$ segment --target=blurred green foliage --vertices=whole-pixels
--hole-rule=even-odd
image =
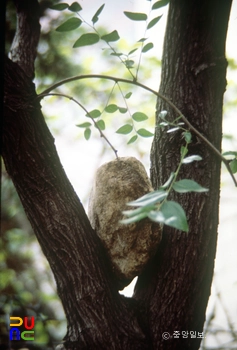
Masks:
[[[9,317],[14,315],[20,317],[35,316],[35,342],[18,341],[12,342],[11,348],[16,349],[24,348],[35,349],[53,349],[57,343],[61,341],[66,331],[65,317],[61,303],[57,295],[54,279],[48,263],[41,250],[22,207],[21,203],[13,184],[6,172],[2,162],[1,197],[1,230],[0,253],[0,349],[9,349]],[[57,25],[58,19],[51,18],[48,8],[56,1],[41,0],[40,4],[41,10],[41,21],[46,21],[48,30],[41,33],[40,41],[36,63],[36,77],[39,90],[45,88],[48,84],[75,74],[78,70],[70,60],[70,51],[63,53],[63,39],[52,28]],[[8,0],[7,5],[5,31],[5,52],[8,53],[14,36],[16,25],[16,16],[13,1]]]
[[[35,339],[34,346],[39,343],[39,348],[45,349],[45,345],[50,346],[62,339],[65,331],[65,322],[62,307],[56,293],[56,288],[51,271],[45,258],[40,249],[23,209],[19,198],[11,181],[3,166],[2,173],[1,220],[0,262],[0,341],[1,349],[8,344],[9,338],[8,332],[9,324],[9,316],[17,316],[21,317],[30,316],[35,316]],[[21,342],[17,342],[17,347],[22,346]],[[45,344],[42,348],[40,344]]]

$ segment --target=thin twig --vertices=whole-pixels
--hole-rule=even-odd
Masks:
[[[87,115],[92,121],[94,125],[99,132],[101,137],[105,139],[105,140],[109,145],[115,154],[115,155],[118,160],[118,152],[110,142],[103,132],[102,131],[97,125],[97,124],[94,119],[95,118],[90,117],[90,113],[87,110],[82,104],[72,97],[68,95],[61,93],[43,93],[38,96],[38,97],[43,98],[43,97],[52,96],[59,96],[67,98],[71,100],[81,107],[86,113]]]
[[[216,154],[224,163],[227,169],[231,176],[236,187],[237,187],[237,182],[232,172],[228,161],[214,145],[194,127],[186,118],[182,113],[168,98],[156,91],[143,84],[140,83],[135,80],[132,80],[98,74],[88,74],[84,75],[76,76],[69,78],[65,79],[59,82],[54,84],[50,87],[45,90],[40,94],[38,96],[40,97],[46,94],[60,86],[72,81],[93,78],[111,80],[117,83],[121,82],[134,85],[142,88],[150,92],[160,98],[168,104],[180,117],[189,128],[191,130]]]

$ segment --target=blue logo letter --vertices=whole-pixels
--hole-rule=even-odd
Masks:
[[[14,328],[11,329],[9,334],[10,336],[10,340],[20,340],[20,331],[19,329],[14,327]],[[16,332],[14,335],[13,332]]]

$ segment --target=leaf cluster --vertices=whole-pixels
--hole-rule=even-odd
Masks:
[[[137,41],[141,46],[141,50],[138,67],[137,68],[136,77],[131,71],[135,63],[131,56],[139,49],[135,47],[126,54],[117,51],[112,45],[112,44],[120,39],[118,31],[114,29],[112,32],[101,35],[95,26],[105,6],[105,3],[99,7],[92,17],[90,22],[85,21],[81,14],[82,10],[82,6],[78,2],[74,2],[70,5],[64,2],[52,6],[51,9],[59,11],[63,11],[66,10],[74,14],[69,18],[57,27],[55,31],[62,32],[73,31],[79,28],[83,23],[90,27],[91,31],[81,34],[79,38],[73,43],[73,48],[79,48],[85,46],[90,46],[96,44],[101,40],[107,44],[111,52],[110,55],[115,56],[122,62],[134,79],[137,79],[140,62],[142,54],[150,50],[154,45],[150,42],[146,42],[148,38],[144,37]],[[125,106],[120,107],[117,103],[107,104],[103,110],[96,109],[91,111],[90,113],[86,113],[86,117],[91,118],[91,122],[87,121],[76,125],[84,130],[84,136],[86,140],[89,140],[91,136],[91,126],[93,125],[101,131],[104,131],[106,127],[105,120],[101,118],[103,113],[113,113],[118,112],[122,114],[129,113],[131,118],[131,122],[123,124],[120,128],[117,129],[116,133],[124,135],[128,135],[133,132],[127,143],[130,144],[135,142],[139,137],[152,137],[153,133],[143,127],[137,128],[136,124],[148,119],[148,116],[142,112],[138,111],[132,114],[129,110],[128,105],[125,100],[129,99],[132,93],[130,92],[123,95]],[[161,16],[156,16],[150,20],[148,14],[124,11],[124,15],[132,21],[146,21],[145,32],[155,26],[160,20]],[[157,1],[151,7],[151,11],[155,10],[164,6],[169,2]]]
[[[176,171],[171,173],[169,179],[157,190],[149,193],[134,201],[127,203],[127,205],[135,207],[137,209],[128,210],[123,212],[125,218],[121,222],[125,224],[128,224],[139,221],[144,218],[148,218],[153,221],[161,224],[170,226],[176,229],[188,232],[189,229],[186,214],[184,210],[179,203],[167,199],[172,191],[182,194],[193,192],[201,193],[209,191],[208,189],[201,186],[195,181],[191,179],[185,179],[177,180],[182,164],[188,164],[193,162],[203,160],[199,155],[194,155],[186,156],[188,152],[188,146],[191,142],[192,136],[190,132],[183,128],[183,123],[179,123],[179,118],[174,122],[170,122],[166,120],[167,112],[163,111],[159,113],[160,120],[161,120],[157,126],[163,128],[167,127],[168,128],[167,132],[175,132],[181,128],[183,131],[183,137],[185,141],[185,146],[182,146],[180,150],[180,162]]]
[[[76,41],[73,46],[73,48],[76,48],[84,46],[90,46],[96,43],[101,39],[108,43],[119,40],[120,38],[117,31],[115,30],[108,34],[100,36],[94,26],[98,21],[100,15],[104,8],[105,4],[101,5],[95,13],[91,19],[92,24],[89,24],[85,21],[79,13],[82,9],[81,5],[77,2],[74,2],[70,5],[66,3],[62,3],[51,6],[51,9],[59,11],[68,10],[78,15],[78,17],[72,17],[68,19],[56,28],[56,31],[61,32],[65,32],[74,30],[80,27],[83,23],[87,24],[93,29],[93,33],[86,33],[81,35]]]
[[[73,2],[72,4],[62,3],[51,6],[51,9],[59,11],[67,10],[74,13],[74,17],[68,19],[55,29],[59,32],[63,32],[72,31],[78,29],[83,23],[90,27],[92,31],[81,34],[79,38],[73,43],[73,48],[76,48],[93,45],[97,43],[101,40],[106,43],[111,51],[110,55],[115,56],[122,62],[134,79],[137,79],[142,54],[147,52],[153,48],[154,44],[151,42],[147,42],[148,39],[145,34],[148,30],[152,28],[158,23],[162,16],[156,16],[150,20],[148,15],[144,13],[124,11],[124,15],[132,21],[145,21],[146,23],[144,36],[136,42],[141,45],[141,50],[136,75],[132,73],[131,69],[134,68],[135,62],[131,56],[139,49],[136,47],[131,50],[126,54],[118,51],[110,44],[120,40],[120,35],[116,29],[109,33],[101,35],[94,25],[99,21],[99,17],[105,7],[105,3],[101,5],[92,17],[90,22],[88,22],[81,16],[82,6],[77,2]],[[151,11],[158,9],[168,4],[169,1],[156,1],[151,7]]]
[[[117,112],[124,114],[129,110],[127,108],[118,106],[117,104],[108,104],[101,113],[101,110],[95,109],[86,113],[86,117],[90,118],[92,122],[84,122],[76,125],[77,127],[84,128],[84,136],[86,140],[89,140],[91,133],[91,128],[94,124],[99,130],[104,131],[106,127],[105,121],[101,117],[104,112],[111,114]],[[138,136],[145,137],[150,137],[154,134],[144,128],[140,128],[136,130],[133,123],[129,124],[127,123],[123,125],[118,129],[117,129],[116,133],[123,135],[129,135],[133,130],[136,134],[132,136],[127,143],[130,144],[134,142],[138,139]],[[136,112],[132,114],[132,121],[138,123],[144,121],[148,119],[148,117],[145,113],[141,112]]]
[[[202,159],[199,155],[193,155],[186,157],[192,137],[190,131],[185,128],[186,119],[181,115],[171,122],[166,119],[167,111],[162,111],[159,116],[157,127],[164,129],[169,133],[181,131],[186,145],[181,147],[181,159],[176,171],[170,175],[168,182],[152,194],[148,194],[142,198],[127,204],[140,207],[138,209],[123,212],[128,218],[123,220],[124,223],[129,223],[137,221],[147,217],[154,221],[171,226],[179,230],[188,231],[188,225],[186,215],[183,209],[178,203],[168,200],[168,196],[172,190],[179,193],[196,192],[205,192],[209,190],[201,186],[191,179],[184,179],[176,181],[182,164],[188,164]],[[131,93],[125,95],[121,92],[125,102],[125,106],[119,106],[119,105],[108,101],[103,111],[96,109],[86,113],[86,117],[90,118],[93,123],[87,121],[76,126],[86,129],[83,134],[88,141],[91,135],[91,126],[93,125],[102,132],[106,127],[105,122],[101,117],[104,112],[109,113],[113,113],[118,112],[123,114],[127,112],[130,114],[131,121],[124,124],[117,129],[116,133],[124,135],[128,135],[134,131],[127,143],[130,144],[136,141],[138,136],[147,137],[153,136],[153,133],[144,128],[136,128],[137,123],[145,121],[149,118],[145,113],[138,111],[134,113],[130,113],[126,100],[130,99]],[[129,70],[133,68],[134,62],[130,56],[136,52],[137,48],[131,49],[127,55],[118,52],[111,46],[111,42],[115,42],[121,38],[116,30],[101,36],[94,26],[104,8],[104,3],[95,13],[91,19],[93,32],[82,34],[73,45],[74,48],[94,44],[101,40],[105,41],[112,51],[112,55],[117,56],[123,62],[136,82],[140,61],[138,65],[136,76]],[[124,15],[129,19],[133,21],[142,21],[146,22],[145,32],[157,24],[162,16],[155,17],[150,20],[146,13],[124,11]],[[79,27],[85,21],[80,18],[73,17],[65,22],[56,29],[59,31],[64,31],[73,30]],[[153,43],[146,42],[146,35],[137,41],[142,44],[141,53],[147,52],[153,47]],[[70,7],[66,3],[57,10],[67,9],[73,12],[80,12],[82,8],[78,3],[73,3]],[[164,0],[160,0],[151,5],[151,11],[155,10],[167,5],[168,1]],[[232,153],[235,157],[231,162],[232,169],[236,172],[236,155]]]
[[[189,179],[183,179],[178,181],[174,181],[177,176],[177,172],[174,173],[171,173],[170,177],[167,182],[163,185],[156,191],[151,192],[140,198],[134,201],[128,203],[129,206],[138,207],[138,208],[132,210],[124,211],[123,214],[128,217],[121,221],[122,223],[127,224],[139,221],[144,218],[148,218],[153,221],[170,226],[176,229],[188,232],[188,224],[186,214],[184,210],[179,203],[172,201],[167,199],[172,189],[173,190],[179,193],[197,192],[201,193],[209,191],[193,180]],[[192,156],[194,161],[194,157],[198,161],[198,156]]]

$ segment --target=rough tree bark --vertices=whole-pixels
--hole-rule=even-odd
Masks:
[[[218,219],[220,172],[220,160],[193,134],[193,140],[189,147],[189,155],[197,154],[202,156],[203,161],[183,166],[180,177],[193,179],[210,190],[207,194],[190,194],[173,196],[185,209],[188,216],[190,230],[188,234],[178,232],[168,227],[164,227],[163,235],[163,243],[158,252],[156,260],[147,269],[152,272],[152,276],[147,277],[146,271],[138,283],[136,297],[142,304],[144,299],[149,299],[149,327],[151,331],[151,336],[158,345],[157,349],[197,349],[200,343],[200,339],[184,338],[161,341],[160,334],[167,331],[171,335],[176,331],[191,331],[202,332],[205,319],[205,312],[210,292],[216,248]],[[225,58],[225,44],[231,1],[204,1],[196,0],[190,1],[176,0],[170,2],[162,63],[162,72],[160,92],[167,97],[178,107],[191,123],[196,128],[220,151],[222,132],[222,114],[223,96],[226,85],[226,72],[227,62]],[[164,131],[157,129],[154,139],[151,152],[151,177],[154,188],[158,187],[168,179],[170,172],[176,170],[180,157],[180,147],[185,144],[181,132],[168,134]],[[164,102],[158,100],[157,116],[161,110],[168,110],[170,119],[174,120],[177,116]]]
[[[154,260],[150,263],[143,275],[139,277],[134,298],[125,298],[118,294],[114,280],[101,244],[91,227],[82,205],[65,175],[56,151],[53,139],[44,120],[32,81],[35,52],[39,34],[38,15],[38,4],[36,0],[15,0],[18,18],[18,30],[11,58],[6,58],[5,69],[5,100],[2,153],[6,168],[14,183],[36,235],[53,271],[68,323],[65,348],[74,349],[198,349],[201,339],[162,339],[162,332],[187,331],[202,331],[205,318],[205,311],[210,291],[214,262],[217,231],[220,170],[220,161],[194,136],[189,153],[203,156],[203,161],[183,168],[186,178],[192,178],[209,189],[208,194],[183,196],[174,198],[183,204],[188,214],[190,231],[188,235],[165,228],[163,241]],[[225,87],[226,62],[225,57],[225,41],[231,0],[212,1],[200,0],[171,0],[164,48],[161,91],[172,100],[195,127],[200,131],[219,149],[221,141],[222,100]],[[170,172],[175,170],[179,160],[179,150],[183,139],[177,134],[169,135],[157,130],[153,143],[151,154],[151,173],[153,184],[156,188],[166,180]],[[173,112],[164,104],[159,102],[156,110],[167,109],[173,119]]]

